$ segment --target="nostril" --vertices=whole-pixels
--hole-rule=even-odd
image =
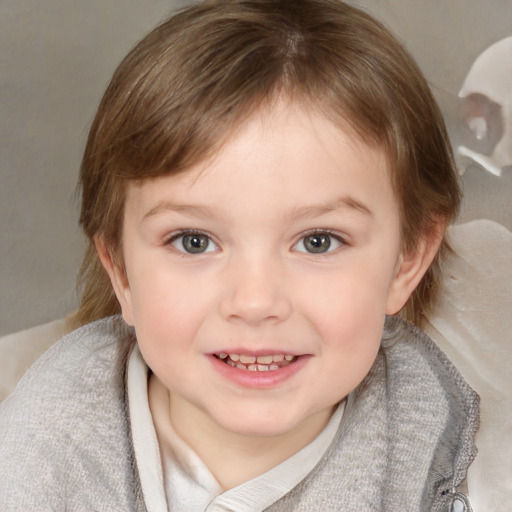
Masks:
[[[235,293],[223,298],[220,303],[220,311],[222,316],[231,322],[242,322],[248,324],[254,325],[262,323],[268,324],[282,321],[289,317],[291,310],[291,305],[287,297],[273,290],[239,290]]]

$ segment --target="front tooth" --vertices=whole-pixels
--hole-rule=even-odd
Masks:
[[[231,360],[236,362],[239,361],[240,357],[238,354],[229,354],[229,356]]]
[[[290,360],[294,359],[295,356],[291,355],[285,355],[285,359],[288,361],[292,361]]]
[[[258,368],[256,364],[251,364],[246,368],[250,371],[258,371]]]
[[[265,364],[259,364],[257,365],[258,371],[269,371],[269,366]]]
[[[284,355],[280,354],[281,355],[276,355],[272,356],[272,358],[273,362],[277,363],[283,361],[284,357]]]
[[[273,362],[273,358],[272,355],[269,355],[265,356],[258,356],[257,359],[257,363],[267,365]]]
[[[256,362],[256,358],[255,356],[245,355],[240,355],[240,362],[246,364],[251,364]]]
[[[269,370],[278,370],[279,368],[280,367],[276,364],[272,364],[269,366]]]

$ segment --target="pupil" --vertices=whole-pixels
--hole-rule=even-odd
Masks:
[[[204,252],[208,245],[208,238],[203,235],[188,235],[184,237],[183,242],[184,247],[188,252],[193,253],[197,253]]]
[[[309,252],[316,253],[326,252],[329,248],[331,243],[329,235],[323,234],[317,235],[311,235],[305,238],[305,244],[306,248]]]

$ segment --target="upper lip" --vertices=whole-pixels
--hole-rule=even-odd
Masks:
[[[211,352],[212,355],[218,355],[222,353],[229,354],[245,355],[259,357],[257,356],[276,355],[287,355],[296,356],[303,355],[298,353],[286,350],[276,349],[260,349],[256,350],[242,349],[224,349],[220,350]]]

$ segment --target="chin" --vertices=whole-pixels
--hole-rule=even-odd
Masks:
[[[232,415],[227,421],[218,420],[218,424],[224,429],[240,436],[255,437],[273,437],[285,435],[303,426],[307,423],[306,418],[287,417],[282,414],[276,414],[274,410],[270,411],[263,411],[256,408],[247,413],[247,411],[240,411],[235,419]]]

